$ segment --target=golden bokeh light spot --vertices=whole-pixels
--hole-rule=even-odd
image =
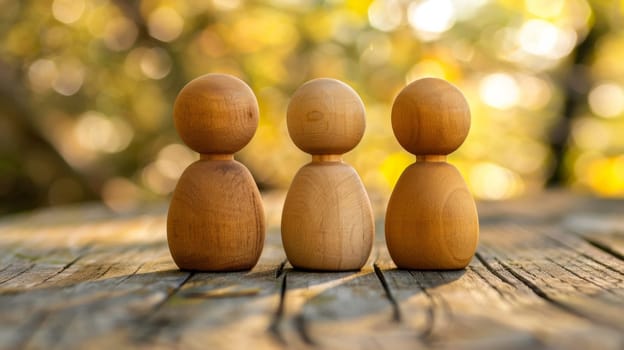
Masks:
[[[584,150],[591,150],[600,151],[604,150],[610,145],[611,133],[608,127],[602,122],[590,117],[585,117],[575,120],[572,126],[571,133],[572,139],[578,147]]]
[[[521,194],[524,186],[521,178],[514,172],[502,166],[489,162],[481,162],[473,166],[469,175],[469,183],[474,195],[478,198],[493,200],[499,200],[509,198]]]
[[[605,196],[620,196],[624,195],[624,156],[619,156],[604,158],[598,158],[589,164],[587,171],[591,188],[599,194]]]
[[[232,11],[238,9],[242,4],[242,0],[212,0],[212,3],[214,7],[218,10],[223,11]]]
[[[175,188],[176,182],[177,184],[177,179],[172,179],[168,177],[161,173],[154,161],[144,168],[141,173],[141,178],[144,185],[150,190],[157,194],[162,196],[170,194]]]
[[[397,0],[375,0],[370,5],[368,9],[368,17],[370,25],[374,28],[386,32],[390,32],[398,28],[403,23],[403,10],[401,1]]]
[[[116,153],[124,150],[130,143],[134,135],[133,129],[124,121],[118,118],[110,118],[103,114],[95,111],[88,111],[80,116],[74,128],[74,133],[79,145],[88,150],[107,153]]]
[[[42,59],[35,60],[29,67],[28,72],[28,79],[32,90],[39,93],[43,93],[51,88],[59,73],[57,68],[55,62],[49,59]]]
[[[361,62],[371,65],[386,65],[392,53],[392,43],[387,37],[387,36],[375,33],[366,33],[358,38],[357,43],[358,50],[361,52],[360,57]]]
[[[259,51],[268,48],[284,50],[295,47],[297,44],[299,37],[292,17],[281,13],[262,9],[255,9],[250,11],[249,16],[244,16],[239,18],[233,23],[221,28],[228,45],[240,52],[251,53]]]
[[[454,4],[449,0],[425,0],[411,2],[409,6],[407,15],[409,24],[416,32],[420,39],[427,41],[433,40],[439,37],[443,33],[452,28],[455,23],[456,15]]]
[[[149,15],[148,20],[148,31],[151,36],[163,42],[170,42],[178,38],[182,32],[184,25],[184,20],[176,10],[167,6],[161,6],[152,11]]]
[[[518,75],[517,80],[521,89],[520,94],[521,107],[534,111],[538,111],[546,107],[553,97],[553,88],[551,83],[537,76],[527,75]]]
[[[113,177],[105,182],[102,188],[101,193],[102,199],[105,205],[115,212],[123,212],[136,209],[140,202],[141,191],[139,187],[131,181],[122,177]]]
[[[103,37],[105,44],[110,50],[117,51],[123,51],[132,47],[136,40],[138,34],[138,30],[134,22],[123,16],[119,16],[113,18],[104,26]]]
[[[423,59],[414,65],[407,73],[405,79],[405,83],[408,84],[418,79],[425,77],[435,77],[443,79],[447,79],[447,69],[443,62],[433,59]]]
[[[371,2],[371,0],[345,0],[345,7],[351,12],[356,14],[360,16],[365,15],[366,15]]]
[[[171,69],[171,59],[168,53],[164,49],[157,47],[156,47],[143,50],[140,60],[139,65],[142,73],[149,78],[156,80],[162,79],[168,75]]]
[[[70,24],[75,22],[79,20],[83,13],[85,9],[85,0],[54,0],[52,4],[52,13],[55,19],[61,22],[66,24]]]
[[[539,0],[525,0],[524,2],[527,11],[532,15],[544,18],[555,18],[561,15],[566,0],[551,0],[547,1]]]
[[[577,39],[577,34],[572,28],[561,28],[548,21],[534,19],[524,22],[517,34],[517,40],[521,48],[527,53],[537,56],[549,59],[557,60],[569,55],[576,45]]]
[[[53,89],[58,93],[65,96],[70,96],[76,94],[80,89],[84,81],[85,73],[85,69],[82,63],[75,59],[64,59],[59,66],[58,73],[52,84]]]
[[[228,52],[228,48],[223,41],[223,39],[217,34],[213,28],[208,28],[203,30],[197,39],[196,44],[203,55],[210,57],[216,58],[224,56]]]
[[[620,116],[624,111],[624,89],[619,84],[607,82],[595,86],[590,92],[588,96],[588,103],[593,113],[604,118],[614,118]]]
[[[187,147],[180,144],[169,144],[161,149],[158,154],[155,164],[156,169],[160,172],[161,175],[173,180],[177,180],[185,169],[192,163],[198,159],[198,154],[192,151]]]
[[[499,109],[504,110],[512,108],[518,104],[520,96],[520,89],[517,82],[514,77],[506,73],[495,73],[487,76],[482,79],[479,86],[479,93],[482,100],[486,105]]]
[[[550,154],[547,146],[530,138],[509,138],[505,141],[506,149],[502,152],[504,156],[504,165],[509,167],[511,170],[523,175],[534,175],[544,168]]]
[[[406,152],[400,151],[401,152],[390,153],[383,161],[379,169],[390,188],[393,188],[406,167],[415,162],[415,157]]]
[[[581,153],[574,161],[573,170],[573,174],[577,181],[584,185],[589,186],[590,178],[590,172],[589,174],[590,165],[604,157],[600,152],[594,151],[587,151]]]
[[[85,15],[85,21],[84,21],[87,31],[94,37],[101,38],[104,34],[106,26],[110,23],[111,19],[118,17],[118,11],[114,6],[106,2],[102,2],[104,3],[99,3],[91,8]]]

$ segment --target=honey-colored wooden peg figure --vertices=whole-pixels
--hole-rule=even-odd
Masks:
[[[448,82],[434,78],[425,78],[413,82],[404,88],[395,99],[392,109],[392,125],[395,136],[405,149],[416,156],[416,162],[407,167],[400,177],[391,195],[386,211],[385,233],[388,250],[393,260],[400,269],[458,269],[466,267],[476,251],[479,233],[478,215],[474,201],[461,175],[454,166],[446,162],[446,156],[456,150],[464,141],[468,134],[470,126],[470,113],[468,104],[460,91]]]
[[[191,148],[200,154],[200,159],[189,166],[182,174],[173,193],[167,219],[167,236],[170,252],[178,267],[185,270],[210,271],[230,271],[250,269],[257,263],[263,247],[265,235],[265,221],[263,205],[257,186],[248,169],[233,158],[233,154],[243,148],[253,137],[259,121],[259,111],[257,101],[251,89],[242,81],[232,76],[221,74],[207,74],[191,81],[178,94],[174,107],[174,120],[176,129],[184,142]]]
[[[351,87],[334,79],[321,78],[307,82],[294,93],[288,107],[287,122],[290,137],[301,150],[312,155],[312,161],[301,168],[293,179],[284,204],[281,229],[283,245],[288,259],[294,267],[308,270],[339,271],[360,269],[366,262],[370,254],[374,236],[374,222],[369,198],[357,173],[352,167],[342,161],[342,155],[355,147],[362,138],[365,128],[365,111],[361,99]]]

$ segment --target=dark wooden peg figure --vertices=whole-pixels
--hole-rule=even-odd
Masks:
[[[476,250],[479,234],[478,216],[474,200],[461,175],[454,166],[446,162],[446,156],[454,151],[464,142],[470,127],[470,111],[463,94],[454,86],[444,80],[433,78],[425,78],[413,82],[404,88],[395,99],[392,109],[392,125],[394,133],[400,144],[409,152],[416,155],[416,162],[405,169],[392,192],[386,212],[385,233],[389,253],[398,267],[408,269],[460,269],[468,265]]]
[[[265,222],[264,211],[259,191],[249,170],[233,158],[233,154],[241,149],[252,139],[259,121],[259,111],[257,101],[251,89],[240,79],[225,74],[208,74],[190,81],[178,94],[174,107],[174,120],[176,129],[184,142],[200,154],[200,159],[189,166],[182,174],[174,191],[167,218],[167,236],[170,252],[175,262],[181,269],[203,271],[230,271],[250,269],[257,263],[263,247],[265,235]]]

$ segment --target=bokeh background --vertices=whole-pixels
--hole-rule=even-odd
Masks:
[[[415,159],[394,140],[390,124],[391,100],[405,84],[420,77],[433,76],[449,80],[463,90],[472,108],[473,122],[469,139],[449,160],[459,168],[476,198],[498,200],[540,191],[554,185],[604,196],[624,196],[624,1],[580,0],[372,0],[278,0],[256,1],[228,0],[77,0],[0,1],[0,214],[37,207],[100,199],[113,210],[124,210],[169,196],[182,170],[198,156],[182,144],[172,125],[172,104],[179,89],[190,79],[208,72],[230,73],[248,82],[260,100],[261,120],[254,140],[236,157],[250,168],[262,190],[286,189],[296,170],[310,159],[289,140],[284,118],[289,97],[300,84],[315,77],[341,78],[359,92],[367,108],[367,130],[360,145],[345,158],[359,171],[368,190],[375,196],[386,199],[402,170]]]

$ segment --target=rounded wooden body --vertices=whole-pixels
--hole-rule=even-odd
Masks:
[[[476,251],[479,233],[478,215],[474,201],[462,177],[455,167],[445,162],[430,162],[418,161],[407,168],[400,177],[389,200],[386,214],[385,231],[387,246],[393,260],[399,268],[410,269],[433,269],[437,270],[458,269],[466,267]]]
[[[360,269],[366,262],[370,254],[374,237],[374,221],[369,198],[357,173],[350,165],[337,161],[311,162],[300,169],[293,180],[284,204],[281,227],[283,244],[288,259],[294,267],[311,270],[340,271]]]
[[[259,192],[251,174],[245,166],[234,160],[212,160],[200,159],[188,167],[181,176],[172,197],[167,219],[167,235],[170,252],[176,264],[182,269],[204,271],[230,271],[250,269],[257,263],[263,247],[265,235],[265,223],[264,210]]]

